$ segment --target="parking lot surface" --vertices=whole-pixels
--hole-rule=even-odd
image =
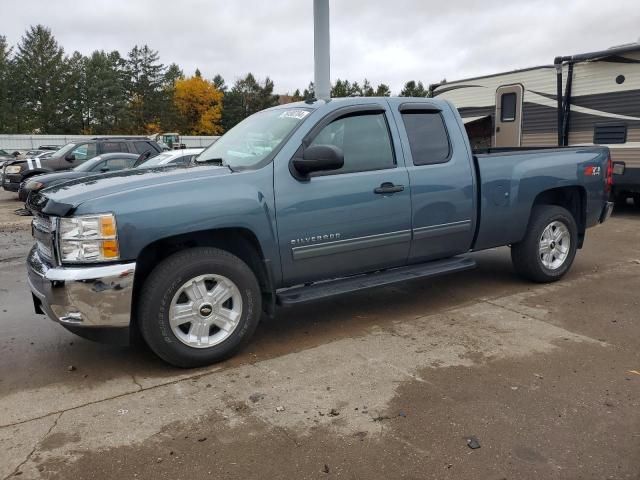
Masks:
[[[279,311],[276,319],[263,321],[250,345],[232,360],[207,368],[186,371],[169,368],[145,349],[100,345],[76,337],[42,316],[35,315],[25,278],[24,258],[31,244],[28,220],[11,214],[21,204],[3,192],[0,202],[0,478],[150,478],[156,479],[241,478],[412,478],[495,479],[640,478],[640,212],[630,207],[616,213],[607,223],[590,231],[570,273],[561,282],[540,286],[522,281],[512,272],[508,247],[475,254],[479,267],[474,271],[355,294]],[[481,448],[468,447],[472,436]]]

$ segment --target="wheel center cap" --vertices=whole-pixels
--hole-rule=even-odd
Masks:
[[[550,245],[550,248],[553,249],[555,248],[556,244],[553,240]]]
[[[203,317],[208,317],[213,311],[213,307],[211,304],[205,303],[200,306],[199,311],[200,315]]]

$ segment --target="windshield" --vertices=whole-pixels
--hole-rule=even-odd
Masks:
[[[54,153],[56,157],[62,157],[64,156],[76,146],[76,144],[74,143],[69,143],[61,148],[55,152]]]
[[[196,162],[220,161],[234,170],[250,168],[256,166],[273,152],[293,129],[309,114],[311,110],[300,108],[293,108],[289,109],[278,109],[259,112],[245,119],[226,133],[197,157]]]

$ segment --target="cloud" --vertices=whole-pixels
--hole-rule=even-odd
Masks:
[[[593,51],[638,40],[640,13],[636,0],[612,0],[605,5],[594,0],[513,0],[509,2],[494,0],[451,0],[447,2],[416,0],[331,0],[332,77],[361,81],[366,77],[374,84],[385,82],[397,93],[408,79],[422,80],[425,84],[543,64],[550,64],[555,56]],[[313,77],[313,33],[312,0],[246,1],[186,0],[170,3],[147,0],[98,0],[83,2],[72,0],[3,0],[3,19],[0,31],[15,45],[28,26],[40,23],[47,25],[68,53],[77,50],[86,54],[97,49],[118,50],[125,55],[135,44],[146,44],[159,51],[163,64],[178,63],[188,75],[198,67],[208,78],[220,72],[229,84],[249,71],[261,78],[271,76],[278,92],[283,93],[305,87]]]

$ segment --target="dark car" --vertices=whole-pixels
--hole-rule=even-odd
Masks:
[[[65,182],[66,181],[98,174],[132,168],[141,156],[136,154],[126,153],[108,153],[93,158],[70,170],[53,173],[37,175],[26,180],[21,184],[18,193],[20,200],[26,201],[29,194],[33,191],[38,191],[47,187]]]
[[[99,137],[90,140],[86,140],[70,143],[59,149],[49,157],[44,159],[38,158],[9,161],[4,164],[2,175],[2,186],[5,190],[17,192],[22,182],[35,175],[72,169],[97,156],[109,153],[130,153],[138,155],[148,152],[153,156],[163,151],[158,143],[143,137]]]

